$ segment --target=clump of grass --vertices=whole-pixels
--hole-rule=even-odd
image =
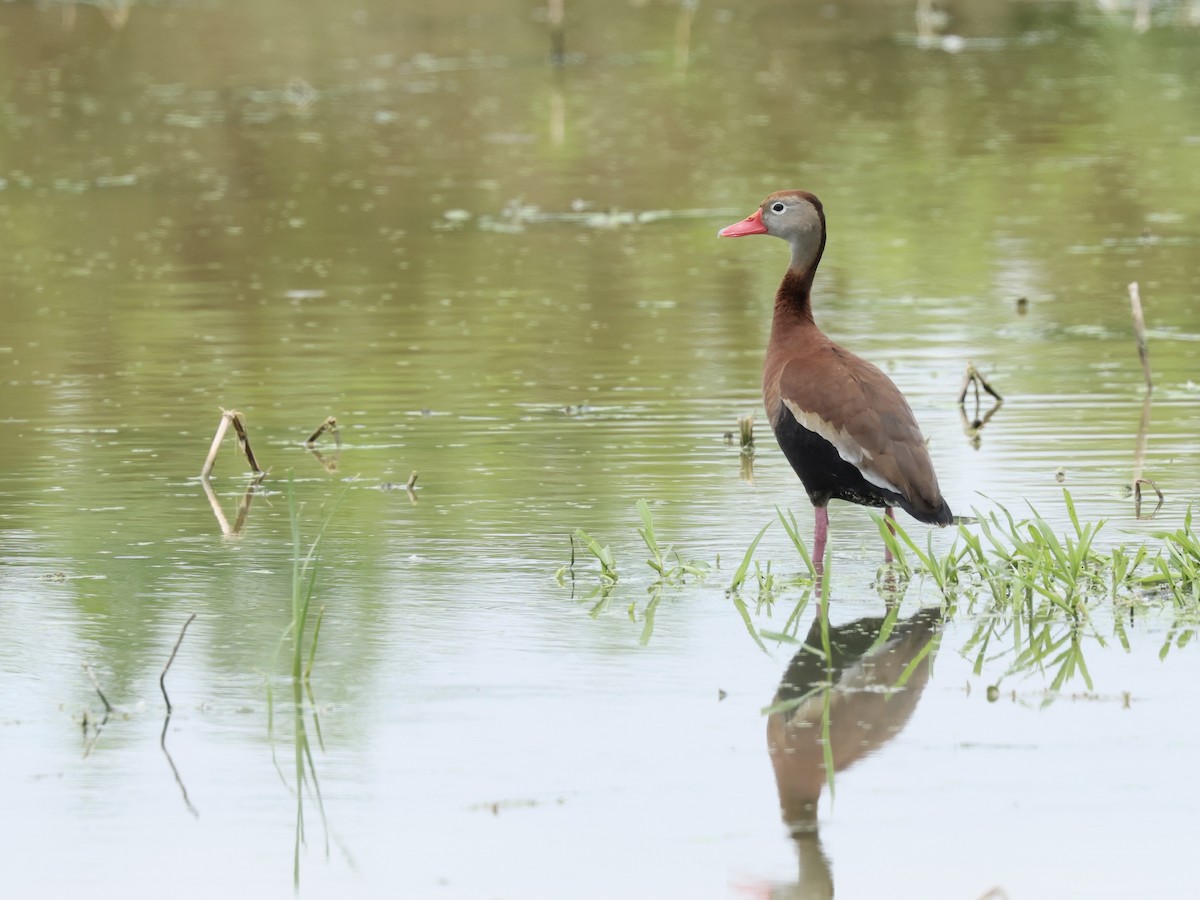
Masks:
[[[1200,593],[1200,538],[1192,528],[1192,510],[1189,506],[1182,526],[1174,532],[1158,531],[1153,535],[1163,542],[1168,555],[1164,558],[1161,554],[1154,560],[1154,572],[1142,579],[1142,584],[1164,587],[1178,607],[1194,606]]]
[[[879,532],[895,560],[887,578],[893,583],[892,572],[902,576],[900,591],[884,591],[890,608],[879,637],[886,642],[904,586],[913,575],[927,578],[943,597],[947,617],[961,610],[977,618],[976,628],[960,652],[973,661],[976,674],[1001,657],[1011,661],[1001,679],[1035,670],[1048,674],[1052,691],[1079,677],[1093,687],[1084,651],[1090,646],[1106,646],[1109,636],[1100,632],[1097,621],[1112,629],[1112,637],[1127,650],[1130,646],[1123,616],[1160,599],[1176,608],[1176,620],[1161,651],[1163,655],[1192,641],[1200,627],[1200,543],[1190,509],[1180,529],[1153,535],[1160,545],[1124,545],[1101,552],[1097,542],[1106,522],[1082,522],[1069,491],[1062,492],[1069,525],[1061,534],[1031,505],[1029,517],[1019,520],[1002,506],[959,527],[948,550],[934,550],[932,533],[919,545],[899,523],[876,516]],[[793,513],[777,508],[776,513],[804,566],[800,575],[781,577],[774,561],[755,557],[771,521],[755,533],[725,591],[751,639],[766,652],[765,640],[795,644],[801,618],[814,594],[826,604],[831,577],[820,578]],[[648,503],[640,501],[638,534],[649,553],[647,562],[654,575],[649,600],[640,610],[642,643],[649,641],[666,587],[709,572],[706,564],[687,560],[659,539]],[[618,577],[611,550],[580,530],[575,533],[602,566],[594,617],[608,608]],[[757,628],[755,618],[793,587],[801,591],[780,629]],[[748,606],[747,585],[757,585],[757,609]],[[628,604],[630,619],[639,622],[639,603]]]
[[[1086,616],[1089,607],[1106,598],[1119,599],[1135,588],[1163,588],[1181,604],[1195,606],[1200,577],[1200,540],[1192,528],[1190,510],[1182,527],[1174,532],[1158,532],[1152,536],[1163,543],[1157,556],[1146,544],[1131,548],[1123,545],[1105,553],[1096,549],[1097,538],[1106,522],[1082,523],[1069,490],[1063,496],[1071,528],[1061,536],[1031,505],[1031,518],[1019,521],[1004,507],[986,514],[976,511],[977,532],[962,524],[952,545],[941,556],[932,549],[932,534],[923,550],[899,523],[874,516],[885,543],[894,556],[896,567],[904,573],[918,572],[930,577],[944,597],[952,598],[964,590],[969,596],[984,588],[996,605],[1011,606],[1032,595],[1050,602],[1064,616]],[[1151,573],[1139,574],[1148,562]]]
[[[1108,646],[1092,619],[1099,604],[1110,603],[1113,636],[1128,651],[1130,646],[1118,605],[1132,609],[1157,597],[1171,601],[1179,616],[1160,655],[1192,640],[1200,613],[1200,540],[1193,528],[1191,509],[1179,530],[1151,535],[1161,543],[1156,554],[1151,546],[1119,546],[1104,554],[1095,547],[1104,522],[1082,523],[1069,491],[1062,492],[1071,527],[1060,536],[1031,505],[1031,518],[1019,521],[1005,508],[984,515],[977,512],[978,531],[961,526],[953,544],[941,557],[931,549],[921,550],[899,524],[891,523],[895,536],[878,517],[879,529],[902,570],[916,569],[929,576],[950,604],[964,603],[972,613],[986,602],[979,624],[962,650],[979,674],[987,661],[1010,653],[1013,659],[1003,677],[1034,670],[1049,673],[1052,693],[1077,676],[1091,689],[1094,685],[1083,654],[1087,643]],[[909,551],[917,558],[915,567],[908,562]]]
[[[703,580],[710,571],[709,565],[702,560],[686,559],[669,544],[664,545],[659,539],[649,505],[644,499],[637,502],[637,509],[642,524],[636,529],[649,554],[646,561],[654,575],[654,579],[647,589],[651,597],[641,611],[643,625],[640,640],[643,645],[649,641],[653,633],[656,613],[662,601],[666,587],[681,585],[689,576]],[[600,564],[599,583],[584,599],[597,598],[590,611],[591,617],[597,617],[608,609],[613,599],[613,590],[621,578],[611,548],[582,529],[576,529],[572,535],[572,553],[570,562],[557,570],[556,579],[562,584],[568,574],[574,581],[575,541],[579,541]],[[630,602],[627,608],[630,619],[635,622],[639,619],[637,602]]]
[[[927,547],[923,551],[908,533],[894,520],[872,513],[872,517],[879,530],[886,547],[892,555],[897,568],[905,578],[911,577],[914,568],[908,562],[906,549],[912,551],[919,561],[921,569],[931,577],[944,596],[957,585],[962,571],[962,552],[955,543],[944,557],[939,558],[932,547],[932,531],[928,536]]]
[[[700,560],[691,559],[686,560],[670,545],[663,546],[658,539],[652,515],[645,499],[637,501],[637,508],[642,524],[637,531],[650,554],[647,563],[656,576],[656,582],[663,584],[675,584],[683,582],[688,576],[703,578],[710,572],[708,564]],[[573,533],[572,540],[578,539],[600,565],[600,577],[602,582],[616,585],[620,577],[611,548],[582,529],[577,528]],[[556,572],[556,578],[560,581],[574,569],[574,547],[571,562]]]
[[[708,574],[709,566],[701,560],[684,560],[669,544],[664,548],[660,547],[655,532],[652,516],[647,502],[643,499],[638,499],[637,508],[643,524],[637,529],[651,555],[646,562],[664,584],[680,583],[689,575],[703,579]]]
[[[1081,524],[1069,492],[1063,491],[1072,531],[1060,537],[1032,506],[1032,518],[1019,522],[1003,507],[986,515],[977,513],[978,534],[961,525],[954,543],[942,557],[933,551],[931,538],[923,552],[900,525],[877,520],[881,533],[901,564],[907,565],[906,550],[911,550],[919,562],[919,570],[929,575],[945,598],[962,600],[974,611],[982,589],[991,602],[961,652],[974,660],[973,670],[980,675],[995,643],[1013,658],[1004,677],[1031,670],[1052,671],[1051,690],[1056,691],[1078,674],[1091,690],[1092,680],[1084,658],[1085,638],[1104,644],[1104,639],[1090,623],[1089,605],[1106,596],[1111,560],[1093,548],[1103,524]],[[1118,562],[1117,574],[1124,579],[1128,569]]]
[[[947,616],[961,609],[977,617],[977,625],[960,652],[971,661],[977,675],[998,659],[1010,660],[1002,679],[1036,670],[1047,675],[1051,694],[1078,677],[1092,690],[1094,684],[1084,655],[1088,647],[1106,647],[1110,638],[1096,623],[1103,622],[1123,649],[1130,650],[1124,615],[1158,600],[1170,603],[1177,615],[1159,655],[1187,646],[1200,630],[1200,541],[1189,509],[1181,528],[1152,535],[1161,544],[1123,545],[1103,552],[1096,547],[1105,522],[1083,523],[1069,492],[1063,491],[1069,524],[1065,532],[1056,531],[1032,505],[1029,517],[1019,520],[1003,507],[985,515],[976,511],[975,527],[960,526],[951,546],[944,551],[934,550],[932,533],[922,547],[898,523],[875,516],[880,535],[894,558],[893,569],[905,582],[915,574],[927,578],[943,596]],[[755,640],[795,641],[795,625],[810,595],[804,594],[781,631],[755,630],[745,607],[738,610]],[[777,510],[778,516],[813,579],[815,570],[793,515]],[[747,576],[759,532],[730,587],[735,590]],[[885,619],[880,638],[885,641],[891,625]],[[827,588],[829,578],[814,583]],[[762,584],[762,569],[754,562]]]
[[[578,539],[598,561],[601,567],[600,576],[603,583],[614,584],[620,579],[611,550],[607,545],[601,545],[600,542],[582,529],[578,528],[574,532],[574,537]]]

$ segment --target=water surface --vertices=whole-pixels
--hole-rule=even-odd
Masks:
[[[1200,40],[1190,3],[1158,4],[1144,30],[1130,9],[1108,13],[1086,3],[951,5],[948,21],[928,28],[908,3],[568,4],[564,58],[556,67],[543,8],[459,2],[428,10],[380,2],[301,11],[273,2],[0,8],[0,687],[8,890],[15,896],[1179,896],[1189,886],[1196,737],[1189,686],[1198,676],[1193,616],[1162,603],[1098,606],[1081,676],[1052,691],[1054,670],[1012,672],[1017,636],[978,669],[971,636],[987,621],[978,608],[930,626],[921,678],[897,701],[907,712],[849,705],[837,722],[865,722],[881,731],[823,788],[813,828],[792,837],[782,823],[762,709],[770,705],[796,649],[754,642],[724,589],[755,534],[789,506],[810,539],[811,511],[757,410],[770,300],[787,257],[777,241],[716,241],[716,229],[746,215],[771,190],[802,187],[826,202],[830,239],[817,284],[818,321],[833,337],[884,367],[910,398],[956,511],[1033,507],[1064,532],[1064,487],[1086,522],[1105,521],[1099,546],[1149,543],[1182,523],[1200,478],[1200,131],[1193,71]],[[308,538],[345,489],[323,547],[317,597],[325,609],[309,695],[297,714],[283,656],[275,656],[290,613],[292,550],[285,473],[293,474]],[[895,597],[881,590],[882,547],[869,514],[840,504],[832,509],[832,624],[870,633]],[[226,534],[197,476],[223,407],[243,413],[268,478],[252,492],[236,535]],[[765,535],[755,557],[781,581],[773,601],[744,592],[754,627],[778,631],[804,590],[781,580],[803,569],[778,522]],[[667,590],[646,627],[651,573],[636,528],[639,499],[649,502],[660,539],[712,569]],[[956,400],[968,360],[1006,397],[979,434],[967,433]],[[571,557],[570,532],[583,528],[611,547],[621,579],[608,594],[581,553],[574,576],[554,578]],[[230,439],[211,484],[232,531],[251,483]],[[1146,307],[1155,389],[1148,407],[1132,338],[1127,284],[1137,280]],[[1154,520],[1138,520],[1128,488],[1136,472],[1154,480],[1167,498]],[[924,579],[900,598],[900,619],[920,622],[942,599]],[[168,677],[174,707],[164,738],[159,676],[186,617],[197,614]],[[725,434],[758,412],[758,449],[750,469]],[[337,416],[340,449],[326,436],[317,459],[303,441],[327,416]],[[85,662],[117,711],[105,715]],[[793,624],[804,637],[814,604]]]

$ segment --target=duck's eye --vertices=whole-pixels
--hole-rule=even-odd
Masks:
[[[784,203],[778,201],[774,203],[770,208],[773,213],[779,214],[784,212],[786,208]]]

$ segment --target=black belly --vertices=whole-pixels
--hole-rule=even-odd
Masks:
[[[812,431],[800,425],[787,407],[781,405],[782,409],[774,424],[775,436],[786,457],[802,482],[814,506],[825,506],[830,499],[838,499],[870,507],[899,506],[907,509],[908,503],[899,493],[876,486],[865,479],[857,467],[845,461],[829,441]]]

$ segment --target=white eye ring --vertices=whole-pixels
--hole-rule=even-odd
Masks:
[[[770,208],[772,212],[777,213],[783,213],[786,208],[785,204],[779,201],[775,201]]]

